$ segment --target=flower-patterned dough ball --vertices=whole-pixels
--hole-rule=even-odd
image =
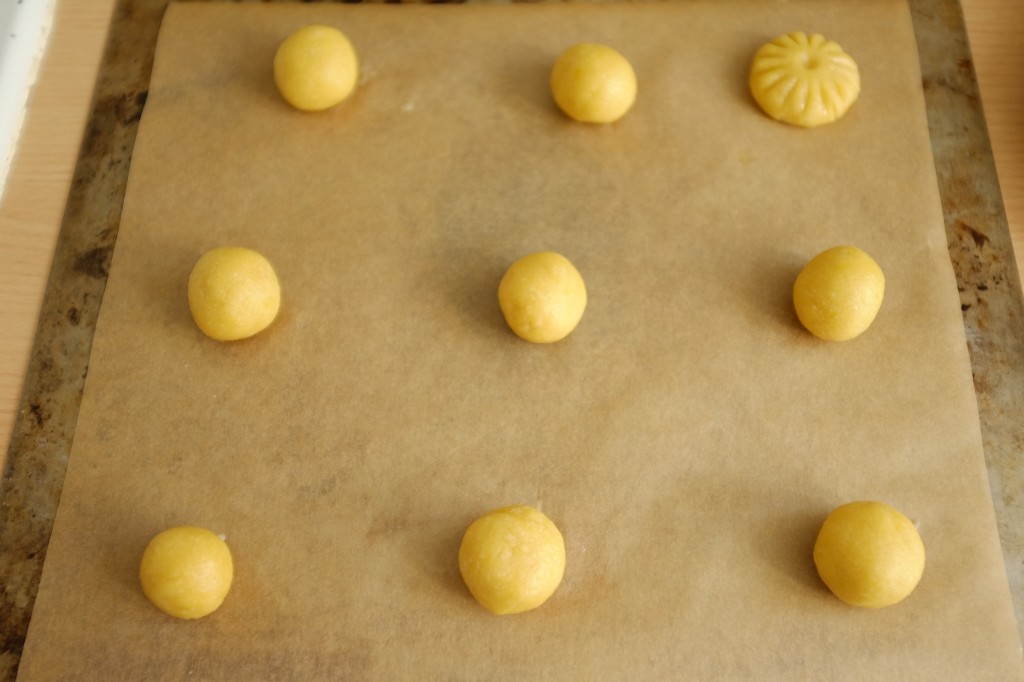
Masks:
[[[837,44],[818,34],[808,36],[801,32],[795,32],[779,37],[761,47],[754,56],[749,78],[749,86],[754,99],[768,115],[777,120],[804,127],[814,127],[833,122],[842,117],[856,100],[860,91],[860,77],[856,61]]]

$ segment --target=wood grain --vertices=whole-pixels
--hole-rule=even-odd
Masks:
[[[1015,253],[1024,255],[1024,90],[1021,86],[1021,74],[1024,70],[1024,5],[1017,0],[961,0],[963,8],[994,154]],[[1018,254],[1018,272],[1022,271],[1020,265],[1021,258]]]
[[[61,224],[65,202],[91,100],[114,0],[60,0],[46,53],[30,99],[20,141],[0,203],[0,444],[5,458],[12,431],[54,247]]]
[[[0,205],[0,442],[5,456],[17,411],[27,361],[35,333],[38,314],[48,275],[53,248],[60,226],[66,197],[89,107],[93,86],[115,0],[60,0],[49,46],[31,99],[20,143]],[[1024,71],[1024,4],[1016,0],[961,0],[963,6],[1015,251],[1024,254],[1024,90],[1018,84],[1018,74]]]

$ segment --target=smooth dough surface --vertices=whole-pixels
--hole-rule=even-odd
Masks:
[[[345,34],[330,26],[312,25],[299,29],[284,40],[276,52],[273,64],[275,82],[283,98],[295,108],[305,111],[320,111],[333,107],[348,97],[355,89],[358,78],[358,59],[354,48]]]
[[[281,297],[280,286],[277,276],[270,262],[258,252],[243,247],[220,247],[208,251],[196,262],[188,281],[188,302],[194,321],[205,334],[216,340],[231,341],[250,337],[266,329],[275,319],[279,310]]]
[[[611,123],[623,117],[634,104],[637,93],[637,80],[631,64],[622,54],[609,46],[591,43],[581,43],[573,46],[564,51],[555,62],[550,78],[550,85],[554,99],[563,112],[577,121],[592,123]]]
[[[821,579],[839,599],[851,605],[869,608],[880,608],[898,603],[911,594],[921,579],[925,565],[925,548],[915,525],[899,511],[882,502],[858,501],[839,506],[826,518],[818,534],[814,549],[814,562]]]
[[[839,246],[827,250],[812,258],[798,276],[793,287],[794,308],[801,322],[813,335],[826,340],[844,341],[852,339],[866,331],[874,320],[881,306],[885,289],[885,278],[882,270],[870,255],[858,248],[851,246]]]
[[[562,255],[552,252],[539,252],[521,258],[511,265],[500,282],[498,292],[499,304],[509,326],[520,337],[528,341],[539,343],[550,343],[563,339],[575,329],[581,319],[587,304],[587,295],[585,285],[581,275],[572,263]]]
[[[176,618],[193,619],[205,617],[219,608],[230,590],[233,578],[233,562],[229,548],[223,539],[209,530],[193,526],[179,526],[165,530],[154,537],[144,551],[140,566],[139,577],[144,594],[160,610]]]
[[[517,505],[495,510],[484,515],[472,523],[464,534],[459,551],[459,566],[463,579],[474,598],[489,611],[500,615],[524,612],[539,607],[555,592],[563,577],[565,566],[565,550],[563,537],[554,523],[540,511],[529,506]]]

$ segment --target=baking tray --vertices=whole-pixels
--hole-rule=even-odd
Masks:
[[[0,611],[0,674],[11,680],[16,674],[66,470],[88,365],[93,335],[117,233],[136,131],[145,103],[157,34],[168,0],[121,0],[116,8],[59,237],[0,492],[0,574],[6,587]],[[1017,416],[1024,413],[1024,304],[960,6],[958,0],[909,0],[919,49],[930,132],[951,260],[957,279],[978,402],[986,460],[1018,625],[1023,622],[1024,586],[1024,465],[1021,461],[1024,425]]]

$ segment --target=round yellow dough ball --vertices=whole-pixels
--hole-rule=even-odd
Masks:
[[[206,529],[190,526],[179,526],[161,532],[152,539],[144,551],[139,572],[142,589],[147,598],[160,610],[176,618],[193,619],[204,617],[220,607],[229,591],[233,577],[233,561],[228,547],[223,539]]]
[[[211,338],[223,341],[237,340],[252,336],[268,327],[276,317],[280,306],[280,287],[278,279],[271,265],[264,256],[252,250],[239,247],[223,247],[210,250],[199,259],[191,272],[188,283],[188,301],[193,318],[201,330]]]
[[[459,553],[459,566],[463,579],[474,598],[489,611],[500,615],[524,612],[539,607],[553,594],[562,580],[565,564],[565,551],[563,537],[553,522],[538,510],[528,506],[519,505],[501,508],[484,515],[472,523],[464,534]]]
[[[915,525],[895,508],[881,502],[857,501],[837,507],[824,521],[814,547],[814,562],[821,579],[838,598],[851,605],[869,608],[880,608],[898,603],[911,594],[921,579],[925,565],[925,548]]]
[[[353,92],[358,78],[358,60],[351,42],[341,31],[329,26],[313,25],[299,29],[283,41],[276,52],[273,65],[275,82],[283,98],[295,108],[305,111],[321,111],[337,105]]]
[[[796,312],[802,324],[813,334],[821,339],[842,341],[851,339],[861,334],[871,325],[879,310],[884,296],[885,278],[881,268],[867,253],[853,246],[839,246],[827,250],[814,257],[798,275],[793,288],[793,299]]]
[[[573,331],[581,319],[587,303],[586,289],[582,277],[573,264],[562,255],[552,252],[540,252],[523,257],[511,265],[500,282],[498,292],[499,304],[509,326],[519,336],[528,341],[539,343],[555,342],[564,338]]]
[[[637,89],[637,81],[633,68],[627,59],[615,49],[601,44],[584,43],[572,46],[562,53],[555,63],[549,80],[554,99],[565,114],[578,121],[592,123],[611,123],[623,117],[635,103]]]
[[[754,56],[749,77],[749,86],[754,99],[768,115],[777,120],[804,127],[814,127],[835,121],[843,116],[857,99],[860,91],[860,79],[857,64],[837,43],[827,40],[819,34],[806,35],[802,32],[793,32],[781,36],[762,46]]]

